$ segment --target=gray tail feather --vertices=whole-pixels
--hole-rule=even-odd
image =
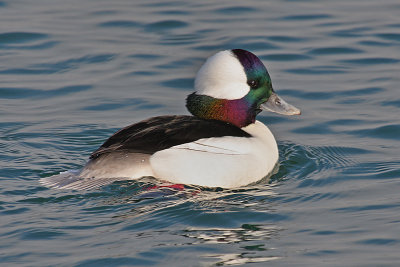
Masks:
[[[95,189],[105,185],[110,184],[116,181],[127,180],[126,178],[85,178],[79,177],[79,171],[66,171],[68,172],[63,172],[57,175],[54,175],[50,177],[40,179],[39,182],[43,185],[50,188],[63,189],[88,190]]]

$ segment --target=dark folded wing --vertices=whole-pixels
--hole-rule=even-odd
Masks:
[[[125,151],[133,153],[139,153],[152,154],[160,150],[166,149],[176,145],[192,142],[204,138],[229,136],[244,137],[251,137],[248,133],[237,127],[228,123],[216,120],[208,120],[199,118],[192,116],[177,116],[162,116],[150,118],[124,128],[118,131],[113,135],[101,146],[97,150],[93,152],[90,158],[93,159],[103,154],[118,151]]]

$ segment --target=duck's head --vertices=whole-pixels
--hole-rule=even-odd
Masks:
[[[287,103],[274,92],[272,85],[271,79],[265,67],[259,58],[250,52],[242,49],[233,49],[219,52],[207,59],[198,72],[195,81],[195,87],[196,91],[188,96],[186,105],[189,111],[195,116],[207,119],[213,119],[225,121],[235,125],[239,127],[243,127],[255,122],[256,115],[263,110],[267,110],[286,115],[300,115],[300,110],[293,106]]]

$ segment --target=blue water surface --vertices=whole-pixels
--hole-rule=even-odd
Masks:
[[[400,3],[396,0],[368,1],[258,0],[241,1],[81,0],[62,1],[58,0],[0,0],[0,266],[223,266],[228,265],[271,266],[397,266],[400,261],[400,90]],[[238,189],[209,189],[186,186],[184,190],[169,188],[153,188],[160,183],[152,178],[115,183],[93,191],[54,190],[41,186],[37,180],[63,171],[82,168],[91,153],[119,128],[152,116],[167,114],[188,114],[184,105],[186,96],[193,91],[193,76],[206,58],[218,51],[233,48],[247,49],[258,55],[268,68],[275,90],[289,102],[302,109],[302,116],[293,118],[265,112],[258,119],[269,126],[278,141],[280,156],[279,170],[270,180]]]

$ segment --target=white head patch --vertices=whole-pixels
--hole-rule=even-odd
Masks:
[[[235,99],[239,99],[245,96],[250,90],[244,68],[239,61],[229,49],[225,51],[222,51],[208,58],[197,73],[195,81],[195,88],[197,94],[210,96],[216,98],[232,100]]]

